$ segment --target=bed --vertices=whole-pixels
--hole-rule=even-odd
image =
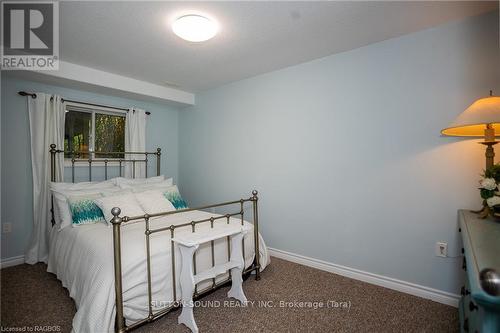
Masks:
[[[53,227],[50,233],[48,271],[55,274],[74,299],[77,309],[73,322],[73,332],[126,332],[159,318],[180,306],[181,291],[179,285],[180,260],[178,250],[170,238],[183,233],[202,233],[226,223],[246,224],[254,230],[245,236],[243,244],[245,266],[244,275],[255,274],[256,279],[269,262],[269,255],[264,242],[258,231],[257,191],[248,198],[197,208],[188,208],[135,216],[122,216],[120,207],[114,208],[110,224],[98,223],[81,226],[61,228]],[[195,270],[202,271],[227,260],[229,253],[228,240],[223,239],[202,245],[195,254]],[[146,171],[149,155],[156,156],[156,175],[160,175],[160,148],[155,152],[132,153],[144,157],[137,159],[121,157],[116,160],[93,158],[78,158],[78,152],[71,152],[72,178],[74,183],[75,163],[88,163],[90,181],[92,181],[92,166],[102,161],[106,168],[114,162],[119,164],[120,172],[123,163],[146,163]],[[230,274],[225,273],[209,281],[202,282],[196,286],[194,298],[198,298],[208,292],[227,284],[231,281]],[[56,154],[65,153],[51,144],[51,175],[54,182]],[[236,206],[236,211],[217,214],[205,211]],[[253,214],[252,224],[244,219],[248,206]],[[52,203],[52,221],[54,225],[54,204]],[[106,169],[105,181],[108,173]]]

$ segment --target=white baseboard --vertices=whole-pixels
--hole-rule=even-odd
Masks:
[[[438,302],[443,304],[458,307],[459,295],[400,280],[359,270],[344,266],[284,251],[272,248],[267,248],[271,256],[336,274],[391,289]],[[0,268],[4,268],[19,265],[24,263],[24,255],[22,255],[1,260]]]
[[[24,255],[20,255],[22,256],[18,256],[9,258],[1,259],[0,268],[4,268],[18,265],[23,264],[25,261]]]
[[[307,266],[347,277],[402,292],[451,306],[458,307],[459,295],[423,286],[400,280],[359,270],[344,266],[284,251],[272,248],[268,248],[270,255],[282,259]]]

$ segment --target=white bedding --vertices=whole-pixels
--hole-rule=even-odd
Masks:
[[[115,306],[114,274],[112,228],[102,223],[98,224],[68,227],[60,231],[55,228],[51,230],[48,266],[48,272],[55,273],[76,303],[77,312],[73,320],[73,332],[114,332]],[[121,230],[124,315],[128,324],[147,317],[148,313],[146,254],[144,227],[144,222],[122,226]],[[151,235],[151,242],[153,301],[157,305],[153,310],[158,310],[173,300],[171,260],[170,230]],[[161,218],[151,221],[152,228],[181,224],[189,221],[202,219],[215,215],[200,211],[193,211]],[[197,252],[197,264],[198,272],[211,267],[211,255],[210,244],[203,244]],[[253,261],[254,256],[253,233],[248,233],[245,237],[245,264],[248,268]],[[227,244],[224,239],[215,242],[215,257],[216,263],[227,261]],[[261,270],[265,268],[269,262],[269,255],[263,239],[259,236]],[[180,269],[180,256],[178,250],[175,251],[177,282]],[[210,223],[203,223],[196,226],[198,233],[209,227]],[[191,227],[176,229],[176,234],[182,232],[191,232]],[[211,285],[210,280],[198,285],[199,290]],[[215,220],[215,227],[219,223],[226,223],[226,219]],[[227,278],[226,274],[218,277],[217,282]],[[177,299],[180,299],[180,289],[177,283]],[[239,219],[232,219],[231,223],[240,223]]]

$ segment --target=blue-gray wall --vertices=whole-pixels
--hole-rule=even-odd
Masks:
[[[263,236],[271,247],[450,292],[458,292],[460,258],[439,258],[434,255],[434,243],[441,240],[449,242],[449,256],[459,255],[456,212],[460,208],[476,208],[480,206],[477,182],[484,163],[483,147],[474,141],[440,137],[440,130],[445,127],[475,99],[487,95],[491,88],[500,93],[498,12],[441,26],[262,75],[197,94],[197,105],[180,113],[179,126],[180,188],[191,205],[238,198],[255,188],[260,189],[261,225]]]
[[[23,255],[30,239],[33,221],[32,200],[32,176],[31,167],[29,125],[26,97],[22,97],[17,94],[19,90],[59,94],[65,98],[121,107],[137,107],[152,112],[147,121],[147,150],[154,150],[160,146],[163,152],[161,164],[163,173],[177,180],[178,170],[178,110],[169,106],[96,94],[39,83],[20,80],[2,73],[1,86],[1,191],[1,223],[12,222],[12,233],[2,234],[1,251],[1,258],[10,258]],[[79,172],[87,173],[82,167]]]

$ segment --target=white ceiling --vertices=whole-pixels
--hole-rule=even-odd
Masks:
[[[169,85],[190,91],[199,91],[274,70],[413,32],[450,21],[464,18],[498,8],[498,1],[484,2],[431,2],[414,2],[188,2],[61,2],[60,30],[61,36],[60,47],[62,60],[158,84]],[[196,44],[183,41],[172,33],[169,23],[175,18],[191,10],[207,14],[215,18],[221,26],[221,31],[215,38],[207,42]]]

